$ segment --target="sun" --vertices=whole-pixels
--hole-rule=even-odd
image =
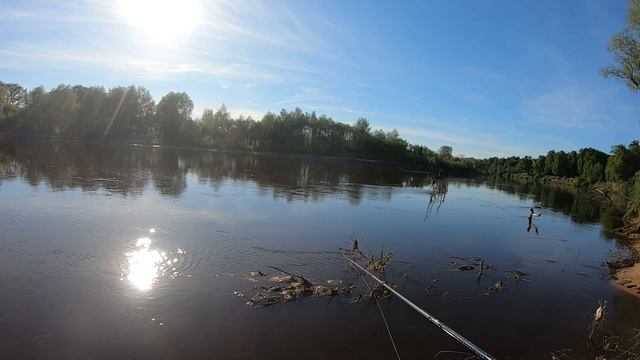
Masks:
[[[119,0],[119,11],[129,24],[145,35],[147,39],[154,42],[170,44],[184,37],[193,31],[200,21],[201,17],[201,11],[198,0]]]

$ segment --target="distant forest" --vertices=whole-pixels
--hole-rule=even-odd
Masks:
[[[135,86],[111,88],[61,85],[49,91],[42,87],[37,87],[29,91],[19,84],[0,83],[0,133],[8,134],[60,138],[211,147],[212,148],[254,151],[285,152],[353,157],[397,162],[435,168],[457,174],[478,173],[477,163],[471,159],[452,157],[452,147],[443,146],[436,152],[425,146],[410,144],[399,136],[397,131],[372,130],[367,120],[361,117],[352,125],[338,122],[327,116],[304,112],[298,108],[293,111],[282,110],[278,113],[268,112],[260,121],[247,117],[232,118],[224,104],[217,110],[205,109],[200,118],[192,119],[193,102],[185,92],[169,92],[156,103],[147,89]]]
[[[223,104],[218,110],[205,109],[200,118],[192,119],[193,102],[185,92],[169,92],[156,103],[147,89],[135,86],[111,88],[62,85],[48,91],[42,86],[29,90],[17,84],[0,82],[0,133],[26,136],[173,145],[198,146],[234,150],[284,152],[351,157],[398,162],[446,172],[453,175],[485,174],[500,177],[516,174],[526,174],[534,177],[553,176],[579,179],[579,184],[590,184],[605,181],[623,182],[631,180],[640,168],[640,146],[636,140],[628,146],[618,145],[613,147],[610,155],[596,149],[588,148],[570,152],[554,151],[536,158],[520,157],[478,159],[453,156],[451,146],[442,146],[436,152],[423,145],[410,144],[395,131],[372,130],[367,120],[361,117],[352,125],[335,121],[329,117],[303,111],[297,107],[294,111],[282,110],[278,113],[269,112],[260,120],[244,117],[233,118]]]
[[[629,146],[619,145],[612,147],[611,155],[592,148],[584,148],[578,151],[565,152],[561,151],[549,151],[546,155],[542,155],[536,158],[526,157],[493,158],[482,160],[484,163],[483,170],[488,174],[496,176],[507,176],[513,174],[526,174],[534,177],[553,176],[565,178],[575,178],[579,180],[579,184],[591,184],[604,181],[615,182],[625,182],[633,179],[636,174],[640,169],[640,144],[634,140]],[[637,178],[640,179],[640,172]]]

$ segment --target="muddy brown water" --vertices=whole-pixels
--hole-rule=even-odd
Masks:
[[[350,245],[350,235],[357,235],[362,248],[377,254],[383,248],[394,253],[386,275],[410,299],[498,358],[548,358],[551,351],[567,348],[584,349],[586,329],[601,298],[608,301],[608,327],[617,332],[640,326],[640,305],[637,299],[612,287],[601,263],[621,246],[607,234],[620,214],[600,210],[582,194],[544,187],[449,178],[445,201],[428,207],[430,179],[427,175],[369,163],[274,155],[266,156],[113,145],[0,141],[0,357],[8,359],[111,358],[152,359],[175,358],[262,359],[304,358],[390,359],[396,357],[375,304],[365,301],[351,305],[350,297],[308,298],[254,310],[233,292],[249,292],[256,284],[246,279],[253,270],[276,274],[269,266],[283,268],[317,282],[338,278],[355,284],[361,292],[362,282],[336,250]],[[432,358],[440,351],[466,351],[393,296],[381,302],[402,358]],[[476,271],[456,271],[464,261],[456,257],[481,257],[493,267],[478,281]],[[534,220],[538,233],[528,227],[527,214],[533,205],[544,215]],[[513,269],[528,274],[518,283],[506,274]],[[501,291],[485,291],[498,281],[504,282]],[[437,358],[460,358],[460,354],[444,353]]]

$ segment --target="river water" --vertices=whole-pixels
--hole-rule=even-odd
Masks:
[[[431,177],[376,163],[295,156],[254,155],[114,145],[0,141],[0,359],[110,358],[161,359],[167,358],[268,359],[389,359],[396,358],[375,302],[350,302],[365,286],[338,251],[356,236],[362,249],[377,254],[383,249],[394,254],[384,276],[408,297],[497,358],[550,358],[550,352],[571,347],[579,354],[586,346],[586,330],[600,301],[607,300],[607,326],[616,333],[640,326],[640,302],[612,286],[602,262],[622,247],[608,234],[619,216],[615,211],[602,211],[584,194],[547,187],[449,178],[447,196],[430,203]],[[401,358],[460,359],[466,350],[395,297],[380,299]],[[311,297],[255,309],[233,292],[250,293],[256,285],[250,272],[260,270],[270,275],[279,273],[268,266],[276,266],[319,283],[336,278],[355,285],[353,296]],[[477,269],[458,272],[459,265],[472,264],[475,256],[492,266],[478,279]],[[534,205],[541,214],[529,229],[527,214]],[[526,273],[518,282],[509,271]]]

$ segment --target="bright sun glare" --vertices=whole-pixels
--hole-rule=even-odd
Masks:
[[[119,0],[119,10],[129,23],[143,33],[150,40],[156,42],[169,44],[191,33],[195,27],[200,22],[201,16],[201,11],[198,0]]]

